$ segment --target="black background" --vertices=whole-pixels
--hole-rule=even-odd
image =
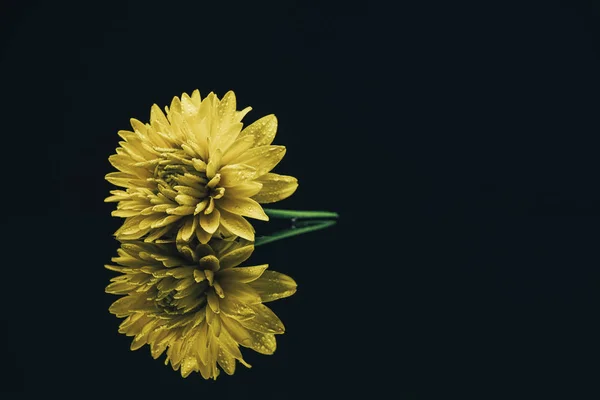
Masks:
[[[599,283],[597,246],[600,209],[598,139],[600,8],[597,2],[399,2],[393,6],[380,3],[150,1],[20,2],[3,0],[0,7],[0,44],[2,184],[2,235],[1,390],[51,394],[132,393],[146,397],[195,395],[202,398],[292,399],[367,396],[371,398],[598,398],[597,308]],[[114,298],[103,291],[112,274],[102,268],[117,251],[112,234],[122,221],[109,215],[115,205],[102,203],[111,188],[103,176],[112,170],[107,160],[132,116],[146,122],[151,104],[167,105],[173,96],[199,88],[202,94],[235,90],[239,106],[253,106],[245,123],[274,112],[280,121],[275,143],[287,146],[288,153],[275,172],[297,176],[301,187],[277,208],[338,211],[342,218],[334,228],[257,248],[252,260],[293,276],[300,286],[295,296],[272,304],[287,328],[273,357],[243,352],[254,368],[208,382],[195,375],[185,378],[151,358],[147,347],[131,353],[128,338],[116,332],[120,321],[106,311]]]

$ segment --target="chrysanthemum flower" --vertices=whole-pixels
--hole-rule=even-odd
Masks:
[[[156,359],[166,350],[165,364],[171,363],[174,370],[180,369],[182,376],[186,377],[193,371],[199,372],[205,379],[216,378],[219,374],[217,364],[229,375],[235,372],[236,360],[247,367],[251,367],[243,360],[239,345],[247,347],[263,354],[272,354],[276,347],[275,334],[284,333],[284,326],[277,316],[263,303],[292,295],[296,290],[296,282],[284,274],[266,270],[268,265],[237,267],[250,256],[254,248],[251,243],[213,239],[209,244],[199,244],[193,249],[186,244],[177,246],[173,243],[148,243],[141,241],[123,242],[118,252],[119,256],[111,260],[118,265],[106,265],[108,269],[122,273],[107,286],[106,293],[126,295],[113,303],[109,310],[118,317],[127,317],[120,325],[119,332],[134,338],[130,349],[135,350],[149,343],[152,356]]]
[[[119,131],[123,141],[109,160],[120,172],[108,173],[106,180],[126,190],[113,190],[106,201],[118,202],[117,209],[111,215],[127,218],[115,234],[119,240],[135,240],[143,238],[147,243],[162,238],[189,241],[196,236],[201,243],[207,243],[216,232],[220,237],[236,236],[254,241],[254,228],[244,217],[268,220],[260,204],[279,201],[291,195],[299,185],[294,177],[269,173],[284,158],[285,147],[271,145],[277,130],[277,121],[274,115],[265,116],[243,129],[241,120],[252,108],[236,111],[236,96],[230,91],[220,101],[212,91],[203,101],[196,89],[191,97],[184,93],[181,98],[175,97],[164,114],[157,105],[152,105],[149,125],[134,119],[130,120],[134,131]]]

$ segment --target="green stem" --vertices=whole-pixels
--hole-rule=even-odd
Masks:
[[[313,231],[321,230],[336,224],[337,221],[333,220],[326,220],[324,221],[302,221],[302,226],[290,228],[282,231],[277,232],[271,235],[256,238],[254,245],[254,247],[269,243],[286,238],[306,233]]]
[[[338,218],[339,216],[336,212],[320,211],[307,211],[289,210],[269,209],[265,208],[264,210],[266,214],[270,217],[277,218],[292,219],[313,218]]]

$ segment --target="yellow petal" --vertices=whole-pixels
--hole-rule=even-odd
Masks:
[[[158,221],[153,223],[151,227],[154,229],[169,225],[170,224],[175,222],[182,218],[182,216],[178,215],[170,215]]]
[[[150,228],[152,224],[164,218],[166,216],[163,214],[155,214],[147,217],[143,220],[140,222],[139,227],[141,229],[145,229]]]
[[[221,270],[231,268],[236,266],[248,259],[254,250],[254,245],[249,245],[241,247],[235,248],[234,250],[219,256]]]
[[[130,350],[134,351],[140,348],[145,344],[146,344],[146,340],[148,335],[148,333],[144,334],[139,334],[135,336],[130,346]]]
[[[260,278],[248,284],[250,286],[255,289],[260,296],[263,302],[267,302],[291,296],[296,292],[297,284],[291,277],[274,271],[267,270],[262,274]]]
[[[213,290],[209,290],[207,293],[207,300],[209,307],[213,312],[217,314],[220,313],[219,300],[217,296]]]
[[[123,225],[116,231],[121,233],[128,234],[133,232],[137,232],[140,229],[139,226],[140,223],[148,217],[144,216],[140,215],[141,216],[138,216],[127,218],[123,224]]]
[[[209,337],[208,358],[209,362],[207,363],[211,370],[210,374],[213,379],[217,378],[220,372],[220,371],[217,367],[217,361],[219,346],[217,338],[209,333]]]
[[[191,206],[185,205],[184,206],[180,206],[172,208],[167,209],[166,212],[170,215],[177,215],[184,216],[193,214],[195,210],[195,206]]]
[[[195,298],[189,297],[184,298],[179,301],[178,307],[183,313],[187,313],[193,310],[195,310],[202,306],[206,305],[206,297],[203,296],[199,297],[196,296]],[[186,320],[181,320],[184,321]]]
[[[179,292],[188,288],[194,283],[194,279],[192,278],[188,278],[184,279],[181,279],[179,284],[175,287],[175,290]],[[191,270],[190,273],[191,275]]]
[[[208,285],[207,284],[199,285],[193,284],[188,287],[180,291],[173,295],[173,299],[182,299],[186,297],[196,298],[202,294]],[[196,279],[196,274],[194,274],[193,280],[197,282]]]
[[[236,111],[235,121],[241,121],[247,113],[251,111],[252,109],[252,107],[248,107],[250,106],[247,107],[240,111]]]
[[[172,128],[171,131],[171,135],[175,138],[178,143],[180,143],[184,141],[192,136],[191,128],[187,122],[184,118],[180,113],[171,113],[170,117],[172,120],[171,124]]]
[[[209,143],[209,152],[213,151],[216,149],[220,149],[223,151],[227,150],[234,142],[237,138],[243,126],[243,124],[239,122],[234,122],[232,121],[224,123],[219,126],[219,133],[212,137]]]
[[[193,274],[194,268],[194,266],[187,266],[183,267],[177,267],[169,268],[167,271],[167,275],[177,279],[191,278]],[[177,289],[179,291],[183,289],[178,286]],[[186,287],[190,285],[186,285],[185,287]]]
[[[228,211],[228,212],[261,220],[268,221],[269,217],[264,212],[259,203],[249,198],[237,198],[225,196],[223,198],[216,200],[216,204],[219,209]]]
[[[194,278],[197,283],[206,280],[206,276],[205,276],[204,272],[196,269],[196,270],[193,271]]]
[[[235,164],[231,165],[227,165],[221,168],[219,172],[221,175],[220,186],[227,188],[253,179],[257,176],[255,168],[251,166],[242,164]]]
[[[179,175],[175,177],[176,181],[181,184],[187,186],[194,187],[203,185],[209,181],[205,178],[186,172],[183,176]]]
[[[110,196],[108,197],[103,201],[108,202],[113,202],[117,201],[126,200],[130,197],[129,193],[122,190],[113,190],[109,192],[114,196]]]
[[[195,352],[202,363],[206,364],[208,357],[207,341],[208,337],[208,325],[205,321],[200,324],[198,331],[197,337],[192,347],[192,351],[196,351]]]
[[[251,340],[249,347],[261,354],[270,355],[274,353],[276,349],[276,339],[274,334],[269,333],[265,333],[248,330]]]
[[[160,213],[164,213],[169,209],[177,207],[177,204],[173,204],[169,203],[167,204],[160,204],[153,206],[151,210],[154,212]]]
[[[209,214],[213,212],[215,204],[214,202],[214,198],[213,197],[209,197],[209,201],[208,205],[204,211],[204,214]]]
[[[198,157],[200,156],[193,146],[188,144],[189,143],[183,143],[182,142],[181,147],[187,155],[193,159],[192,161],[192,165],[195,166],[198,164],[194,162],[194,160],[198,160],[197,156]],[[189,159],[185,161],[189,162]]]
[[[248,181],[235,186],[231,187],[226,190],[227,197],[248,198],[257,195],[261,191],[263,184],[256,181]]]
[[[198,363],[196,357],[190,356],[186,356],[188,357],[185,357],[181,365],[181,374],[183,378],[186,378],[191,372],[196,371],[199,369]]]
[[[192,164],[193,164],[195,170],[201,172],[205,172],[207,169],[207,164],[202,160],[197,158],[193,158],[192,160]]]
[[[124,130],[120,130],[116,133],[126,141],[128,141],[135,142],[135,141],[139,142],[140,140],[139,136],[133,131]]]
[[[221,334],[218,339],[219,344],[222,349],[227,353],[232,356],[245,366],[251,368],[249,364],[245,362],[243,358],[238,344],[229,333],[227,329],[223,328]]]
[[[222,210],[221,209],[220,222],[225,228],[232,233],[242,238],[250,241],[254,241],[254,229],[251,224],[247,221],[241,216]]]
[[[204,244],[199,244],[196,246],[195,253],[197,256],[196,261],[201,258],[207,255],[216,255],[216,254],[214,250],[211,246]]]
[[[170,200],[174,200],[178,193],[170,188],[160,184],[158,187],[159,192],[160,192],[158,196],[154,200],[158,203],[156,204],[165,202]]]
[[[210,92],[202,101],[198,112],[199,116],[203,118],[206,117],[213,118],[213,113],[215,106],[218,102],[218,99],[214,93]]]
[[[207,183],[206,188],[214,189],[219,183],[221,178],[221,174],[217,173],[210,179],[211,180]],[[222,187],[221,189],[223,189]]]
[[[138,169],[132,165],[136,162],[129,157],[125,155],[109,155],[109,161],[116,169],[125,173],[131,174],[137,176],[139,173]]]
[[[209,126],[207,118],[203,117],[198,114],[194,119],[194,121],[191,126],[192,130],[194,133],[194,139],[186,143],[204,160],[208,160],[208,144]]]
[[[203,244],[206,244],[211,239],[212,235],[204,230],[199,224],[196,229],[196,236],[199,242]]]
[[[222,313],[230,317],[239,321],[242,320],[253,318],[255,314],[254,310],[250,306],[238,301],[230,296],[225,296],[219,303],[220,309]]]
[[[258,304],[250,307],[255,311],[255,315],[253,318],[241,321],[241,324],[249,330],[265,333],[282,334],[285,330],[283,323],[281,321],[271,309],[262,304]]]
[[[210,156],[210,159],[207,165],[206,171],[206,175],[208,179],[212,179],[220,168],[221,167],[221,163],[222,153],[220,149],[215,150]]]
[[[210,330],[215,338],[217,338],[221,335],[222,329],[222,322],[220,317],[217,313],[216,316],[213,321],[211,325],[209,326]]]
[[[220,267],[219,263],[219,259],[216,256],[212,255],[207,255],[203,257],[198,261],[198,263],[199,267],[203,270],[218,271]]]
[[[163,296],[159,294],[159,297],[166,297],[167,294],[175,289],[179,281],[178,280],[167,277],[167,278],[160,280],[159,283],[155,286],[158,288],[160,292],[164,293],[164,296]]]
[[[217,109],[217,114],[220,120],[220,124],[226,124],[230,123],[233,118],[235,114],[236,108],[236,99],[235,95],[233,91],[228,91],[223,97],[219,103]]]
[[[238,267],[222,270],[218,272],[218,279],[222,282],[228,280],[236,282],[247,283],[254,281],[260,277],[268,267],[268,263],[263,265],[254,266],[246,267]]]
[[[198,198],[202,198],[206,197],[207,193],[207,192],[204,188],[200,187],[194,187],[194,188],[187,186],[177,185],[173,187],[173,188],[177,191],[183,194]]]
[[[296,190],[298,186],[297,179],[291,176],[281,175],[272,173],[268,173],[258,178],[256,182],[262,183],[262,188],[259,193],[251,197],[259,203],[273,203],[284,199],[292,195]]]
[[[223,289],[225,293],[225,298],[230,296],[234,299],[240,302],[247,304],[257,304],[261,302],[261,296],[251,287],[247,284],[237,282],[227,281],[222,281],[224,282],[219,282]]]
[[[219,199],[223,197],[225,193],[225,188],[219,187],[215,189],[214,190],[211,196],[214,200]],[[213,179],[217,178],[218,176],[220,179],[220,174],[217,174]]]
[[[196,215],[200,213],[205,210],[208,206],[210,202],[210,200],[211,199],[207,198],[198,203],[194,211],[194,215]]]
[[[140,230],[136,223],[136,226],[131,226],[127,227],[124,225],[115,232],[115,235],[118,240],[134,240],[139,239],[149,232],[150,228]],[[138,218],[136,217],[130,217],[133,218]]]
[[[213,288],[218,297],[222,299],[222,298],[226,297],[224,295],[224,292],[222,288],[218,282],[213,282]]]
[[[206,380],[210,379],[212,375],[212,370],[210,366],[201,362],[199,365],[200,373],[202,377]]]
[[[113,271],[119,272],[123,274],[128,274],[137,273],[139,270],[135,268],[129,268],[121,266],[109,265],[105,265],[105,269],[106,268]]]
[[[156,342],[156,345],[160,347],[166,346],[169,347],[173,346],[176,338],[176,332],[172,330],[167,329],[167,334],[163,336],[163,335],[160,336],[160,340]],[[167,360],[168,358],[168,353],[167,355]]]
[[[179,98],[180,97],[174,96],[172,100],[171,104],[169,108],[169,113],[181,113],[182,111],[181,102]]]
[[[134,118],[130,118],[130,123],[133,129],[144,136],[147,136],[147,128],[145,124],[138,120]]]
[[[105,290],[106,293],[115,294],[126,294],[133,291],[137,289],[137,285],[132,284],[128,282],[113,282],[106,287]]]
[[[166,349],[168,344],[166,343],[159,344],[151,342],[150,344],[151,350],[151,356],[155,359],[156,359],[162,355],[162,354]],[[163,334],[168,334],[167,330],[162,330]]]
[[[219,336],[222,328],[222,323],[220,318],[218,314],[213,311],[211,307],[206,307],[206,320],[209,326],[209,336],[213,335],[217,338]]]
[[[260,176],[265,174],[272,170],[282,159],[285,155],[287,149],[283,146],[263,146],[259,147],[256,147],[244,153],[231,162],[237,164],[243,164],[253,166],[257,171],[256,176]]]
[[[233,356],[226,352],[220,347],[217,356],[217,361],[219,365],[223,370],[223,371],[229,375],[233,375],[235,371],[235,367],[236,363],[235,359]]]
[[[187,218],[185,224],[182,226],[181,231],[182,239],[187,242],[189,242],[196,230],[197,226],[197,219],[194,217],[190,217],[192,218]]]
[[[176,195],[175,200],[176,201],[181,205],[187,206],[191,206],[195,207],[200,201],[199,199],[188,195],[182,194]]]
[[[111,215],[117,217],[124,217],[122,218],[132,217],[140,214],[140,211],[132,210],[115,210],[111,212]]]
[[[192,99],[187,93],[183,93],[181,97],[181,105],[182,113],[183,113],[187,116],[191,116],[196,114],[198,110],[198,105],[195,104],[193,98],[194,94],[192,94]]]
[[[276,134],[277,128],[277,120],[275,116],[271,114],[261,118],[245,128],[240,134],[239,138],[249,135],[255,136],[256,140],[255,146],[262,146],[271,144]]]
[[[216,231],[219,226],[220,217],[220,213],[218,209],[214,209],[210,214],[201,213],[199,217],[201,226],[207,233],[212,234]]]
[[[120,324],[119,329],[119,333],[125,333],[129,336],[137,334],[142,327],[147,323],[148,319],[145,315],[140,313],[136,313],[128,317]]]
[[[194,105],[198,108],[200,105],[201,101],[201,97],[200,93],[198,89],[197,89],[192,92],[192,94],[191,99]]]
[[[130,174],[122,172],[113,172],[106,175],[105,178],[107,181],[117,186],[126,187],[132,187],[131,179],[135,181],[136,177]]]
[[[164,255],[152,254],[151,256],[152,260],[156,260],[161,262],[165,267],[169,268],[182,265],[184,263],[185,263],[182,259],[177,256],[170,256]],[[140,252],[140,256],[144,255]]]
[[[152,242],[160,238],[166,234],[170,231],[172,227],[170,226],[166,226],[162,228],[157,230],[153,230],[144,240],[146,242]]]
[[[158,105],[154,104],[151,108],[151,112],[150,119],[152,125],[154,126],[155,122],[166,126],[169,126],[169,122],[163,112]]]
[[[124,247],[117,249],[119,257],[115,257],[111,258],[111,261],[127,267],[141,267],[147,264],[145,261],[137,257],[137,252],[133,250],[129,252]]]
[[[253,340],[251,336],[249,331],[245,328],[237,321],[231,318],[222,315],[221,320],[223,327],[233,339],[238,343],[246,347],[250,346]]]
[[[198,335],[199,325],[205,320],[206,316],[206,312],[205,308],[203,308],[194,314],[193,318],[193,322],[188,324],[181,333],[182,337],[187,338],[189,334],[193,332],[193,336],[188,340],[191,341],[197,340]],[[190,352],[193,352],[193,343],[190,348]]]
[[[183,357],[181,350],[183,344],[181,339],[177,340],[172,344],[167,351],[167,358],[171,363],[174,369],[179,365]]]
[[[214,280],[214,273],[212,270],[208,269],[204,270],[204,275],[206,276],[207,280],[208,281],[210,285],[212,285]]]
[[[126,315],[134,308],[137,301],[138,301],[136,296],[125,296],[112,303],[112,304],[109,308],[109,312],[118,316]]]
[[[247,136],[239,138],[226,150],[223,156],[221,161],[222,165],[226,165],[248,150],[254,145],[255,141],[255,137],[252,135],[247,135]]]

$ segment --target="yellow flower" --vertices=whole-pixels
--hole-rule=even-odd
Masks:
[[[152,105],[149,125],[131,118],[132,131],[119,131],[122,140],[114,155],[108,157],[111,164],[120,171],[107,174],[106,180],[126,190],[114,190],[105,201],[118,202],[117,209],[111,215],[127,218],[115,234],[119,240],[135,240],[143,238],[149,243],[158,239],[191,241],[196,236],[201,243],[207,243],[214,234],[223,237],[239,237],[254,241],[254,228],[244,217],[268,220],[260,204],[279,201],[293,194],[298,185],[295,177],[269,173],[282,159],[286,150],[284,146],[271,145],[277,130],[277,121],[274,115],[265,116],[243,129],[241,120],[252,108],[236,111],[236,97],[230,90],[220,101],[213,92],[202,100],[197,90],[190,96],[184,93],[180,98],[174,97],[165,115],[157,105]]]
[[[109,269],[123,274],[112,279],[106,289],[107,293],[125,295],[110,306],[110,312],[121,318],[127,317],[120,325],[119,332],[134,338],[130,349],[135,350],[149,343],[152,356],[156,359],[166,350],[165,364],[171,363],[174,370],[180,369],[182,376],[186,377],[193,371],[199,372],[205,379],[216,378],[219,374],[218,364],[229,376],[235,372],[236,360],[247,367],[251,367],[243,360],[239,345],[247,347],[263,354],[272,354],[276,348],[275,334],[284,333],[284,326],[277,316],[263,303],[290,296],[296,292],[296,284],[293,279],[283,274],[267,270],[267,265],[237,267],[253,253],[254,245],[246,241],[227,241],[214,239],[208,244],[197,244],[193,250],[188,244],[160,243],[148,243],[141,241],[123,242],[118,252],[119,256],[111,260],[118,265],[106,265]]]

